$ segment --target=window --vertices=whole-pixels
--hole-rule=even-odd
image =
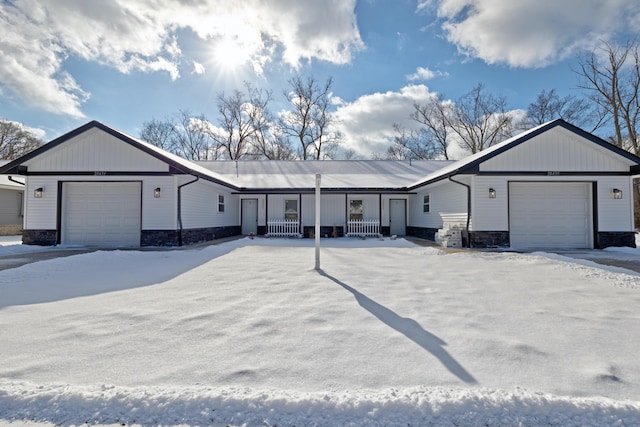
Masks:
[[[427,194],[423,196],[423,213],[430,213],[430,194]]]
[[[298,200],[294,199],[290,199],[292,200],[285,200],[285,220],[291,220],[298,221]]]
[[[350,200],[349,205],[349,220],[362,220],[363,218],[363,201],[361,200]]]
[[[220,213],[224,213],[225,211],[225,200],[224,195],[218,195],[218,212]]]

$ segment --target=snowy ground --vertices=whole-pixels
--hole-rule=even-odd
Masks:
[[[640,275],[548,254],[465,252],[450,254],[398,240],[323,239],[321,272],[314,271],[313,240],[243,239],[201,249],[160,251],[103,251],[39,262],[0,272],[0,422],[39,425],[97,423],[279,426],[330,425],[526,425],[580,426],[587,425],[640,425]],[[609,252],[638,257],[639,250],[617,249]],[[20,250],[5,239],[0,254]]]

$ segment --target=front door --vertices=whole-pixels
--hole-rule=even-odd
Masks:
[[[401,235],[401,236],[406,234],[406,200],[402,199],[390,199],[389,203],[390,209],[390,234],[393,235]]]
[[[242,199],[242,203],[241,207],[242,213],[242,225],[241,223],[242,231],[241,229],[243,235],[249,235],[250,233],[257,234],[258,212],[258,199]]]

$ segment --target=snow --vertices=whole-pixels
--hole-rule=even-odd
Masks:
[[[38,262],[0,272],[0,423],[38,426],[83,424],[282,426],[329,425],[484,425],[640,426],[640,362],[637,337],[640,330],[640,276],[562,255],[462,251],[450,253],[398,239],[322,239],[321,271],[314,271],[313,239],[240,239],[203,248],[147,251],[101,251]],[[626,257],[640,255],[638,250],[610,250],[605,252]]]
[[[341,161],[323,160],[321,161],[215,161],[198,162],[198,165],[224,177],[224,180],[238,187],[251,188],[280,188],[298,189],[302,188],[311,189],[315,187],[315,174],[320,173],[322,177],[322,188],[361,188],[368,189],[373,187],[380,188],[401,188],[444,167],[453,162],[440,160],[386,161],[364,160],[358,161]]]

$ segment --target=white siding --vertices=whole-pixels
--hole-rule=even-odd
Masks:
[[[200,180],[192,184],[186,185],[181,189],[182,205],[182,229],[234,226],[240,225],[239,212],[239,203],[237,195],[232,195],[230,191],[224,187],[204,180]],[[218,212],[218,195],[224,195],[224,212]],[[189,179],[180,179],[178,182],[183,184],[189,182]],[[192,181],[194,177],[190,177]]]
[[[406,200],[407,217],[408,216],[408,212],[410,208],[409,196],[399,194],[395,195],[382,195],[382,203],[381,216],[382,214],[381,222],[380,226],[389,226],[390,222],[389,201],[391,199],[395,199]]]
[[[320,217],[322,226],[344,226],[346,213],[345,202],[345,194],[321,194],[321,212]],[[315,225],[315,194],[306,194],[302,196],[302,215],[303,225],[307,226],[311,226]]]
[[[267,220],[272,219],[284,219],[285,204],[285,200],[300,200],[300,195],[296,193],[292,194],[284,194],[268,195]],[[300,201],[298,204],[298,213],[300,216]]]
[[[543,133],[484,162],[480,166],[481,171],[609,171],[628,172],[633,162],[614,153],[561,127],[556,127]]]
[[[347,201],[347,207],[346,214],[348,215],[349,200],[363,200],[363,219],[380,219],[380,196],[377,194],[353,194],[348,194]]]
[[[45,229],[52,230],[57,228],[58,182],[135,181],[142,182],[142,230],[149,230],[177,229],[176,178],[168,176],[155,177],[131,176],[122,177],[72,176],[28,176],[24,201],[27,214],[25,221],[24,229]],[[34,190],[40,187],[44,188],[43,198],[34,199]],[[153,192],[156,187],[161,187],[161,198],[153,198]]]
[[[237,200],[238,218],[238,222],[241,223],[241,199],[258,199],[258,226],[266,226],[266,195],[254,195],[248,194],[244,195],[238,196]]]
[[[508,182],[584,182],[589,183],[597,181],[597,193],[598,231],[633,231],[632,196],[631,178],[623,176],[600,177],[580,176],[555,176],[551,177],[537,176],[526,177],[513,175],[514,176],[476,176],[473,180],[472,218],[474,231],[505,231],[509,229],[508,214]],[[612,188],[620,188],[623,192],[623,199],[612,199]],[[488,195],[488,188],[494,188],[496,192],[496,199],[490,199]]]
[[[176,177],[170,176],[162,176],[158,177],[144,177],[142,185],[142,230],[173,230],[177,229],[177,181]],[[154,192],[155,188],[161,188],[160,198],[154,198]]]
[[[601,177],[598,181],[597,189],[598,209],[598,225],[599,231],[634,231],[633,221],[632,182],[629,177]],[[612,194],[613,187],[622,190],[622,199],[613,199]]]
[[[27,213],[24,226],[25,229],[54,230],[57,228],[58,181],[57,177],[37,176],[28,176],[25,192],[25,212]],[[34,198],[34,190],[41,187],[44,189],[43,198]]]
[[[475,176],[472,181],[472,218],[474,231],[509,231],[508,206],[508,179],[501,177],[497,177]],[[489,189],[492,188],[496,191],[496,198],[493,199],[489,198]]]
[[[110,135],[99,129],[92,129],[67,141],[63,144],[50,150],[44,155],[39,156],[25,163],[30,172],[57,171],[68,171],[72,172],[85,171],[95,171],[99,172],[108,171],[149,172],[167,172],[169,168],[167,164],[140,150]]]
[[[4,189],[0,188],[0,225],[22,225],[22,205],[23,191]]]
[[[465,186],[447,181],[442,181],[435,184],[417,189],[417,194],[412,197],[409,204],[409,220],[407,225],[415,227],[438,228],[442,228],[442,221],[440,213],[467,213],[467,190]],[[423,213],[423,196],[430,193],[430,213]],[[457,176],[456,180],[468,183],[468,178]]]

